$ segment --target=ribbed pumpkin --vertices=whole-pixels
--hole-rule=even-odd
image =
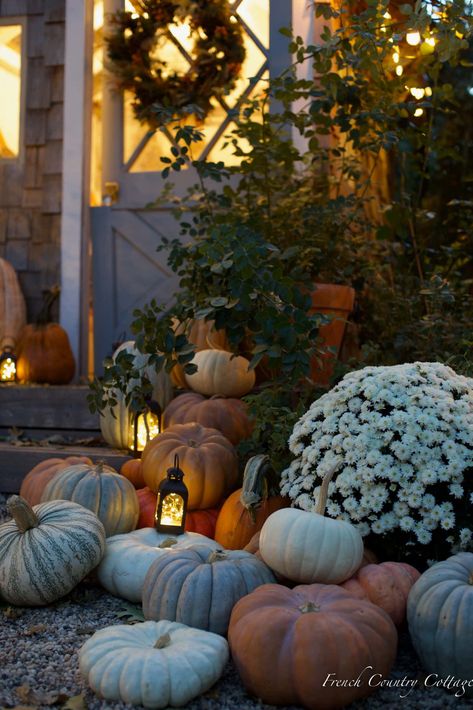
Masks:
[[[51,458],[40,462],[26,475],[21,484],[20,491],[20,495],[32,506],[41,502],[42,495],[45,487],[55,476],[58,472],[77,464],[85,464],[92,465],[91,459],[84,456],[70,456],[63,459],[59,458]]]
[[[125,402],[125,395],[117,390],[113,392],[118,403],[113,407],[102,412],[100,416],[100,425],[102,436],[110,446],[120,449],[133,449],[134,440],[133,416]],[[173,390],[171,380],[163,368],[158,374],[152,366],[147,365],[147,356],[139,352],[135,345],[134,341],[127,341],[116,349],[113,355],[114,361],[123,352],[133,357],[133,364],[141,373],[146,375],[152,386],[152,393],[151,397],[163,411],[173,397]],[[131,380],[130,387],[134,387],[138,380]]]
[[[98,579],[104,588],[114,595],[135,602],[141,602],[143,583],[150,566],[155,560],[167,555],[171,549],[183,549],[198,543],[210,551],[215,549],[219,546],[214,541],[196,533],[184,533],[173,538],[166,534],[158,533],[154,528],[148,527],[125,534],[117,535],[107,538],[105,554],[97,570]]]
[[[198,544],[186,549],[171,549],[168,554],[152,563],[145,578],[143,586],[143,611],[145,618],[157,620],[168,619],[223,635],[227,633],[231,610],[239,599],[261,585],[276,581],[268,567],[249,553],[242,551],[227,551],[219,550],[209,551],[207,547]]]
[[[186,385],[194,391],[207,396],[218,395],[223,395],[227,397],[242,397],[252,390],[255,384],[255,374],[253,370],[248,370],[249,361],[241,356],[235,356],[230,352],[219,350],[207,349],[196,353],[192,361],[199,369],[192,375],[185,374]]]
[[[136,489],[142,489],[145,485],[142,470],[142,466],[141,459],[129,459],[121,466],[120,470],[120,474],[124,476],[133,484]]]
[[[232,657],[244,686],[252,694],[269,704],[302,706],[311,710],[333,710],[341,708],[374,692],[376,687],[368,681],[376,673],[376,681],[388,675],[396,657],[397,643],[397,631],[390,618],[383,610],[367,601],[358,599],[336,585],[321,585],[297,586],[292,591],[280,585],[270,585],[261,587],[239,601],[232,611],[228,636]],[[337,687],[326,680],[353,680],[352,686]],[[360,678],[359,686],[355,681]]]
[[[419,572],[409,564],[394,562],[384,562],[380,564],[369,564],[361,567],[354,576],[339,585],[360,599],[366,599],[385,610],[396,625],[402,624],[406,616],[407,599],[412,586],[420,576]]]
[[[289,506],[290,502],[277,494],[277,482],[269,462],[269,457],[265,455],[257,455],[249,459],[245,467],[242,487],[236,491],[225,501],[218,518],[215,533],[215,538],[225,549],[242,549],[249,543],[251,539],[262,527],[267,517],[277,510]]]
[[[174,455],[178,455],[180,468],[185,472],[184,481],[189,491],[188,510],[213,508],[218,505],[235,486],[238,476],[237,456],[234,447],[219,431],[194,423],[174,425],[148,443],[142,455],[143,476],[147,486],[156,493],[160,483],[166,477],[167,471],[174,463]]]
[[[79,665],[82,674],[96,694],[101,698],[149,708],[164,708],[185,706],[196,697],[207,691],[219,679],[228,660],[228,646],[226,640],[214,634],[166,621],[156,622],[149,621],[133,625],[115,625],[101,629],[85,642],[79,652]]]
[[[20,382],[44,383],[60,385],[67,384],[72,380],[75,370],[75,362],[67,333],[60,324],[51,322],[51,307],[59,295],[60,289],[56,286],[45,293],[43,307],[35,324],[29,324],[24,327],[21,333],[17,349],[17,377]]]
[[[196,352],[213,347],[220,349],[229,349],[229,344],[224,330],[216,330],[214,320],[194,319],[185,324],[174,321],[174,327],[176,335],[185,333],[189,342],[196,346]],[[171,380],[176,387],[183,389],[187,388],[184,371],[180,364],[176,364],[171,372]]]
[[[320,582],[326,584],[337,584],[351,577],[360,566],[363,555],[363,540],[355,527],[346,521],[324,517],[328,486],[335,470],[331,470],[324,478],[322,483],[316,512],[312,513],[292,508],[288,508],[277,511],[268,517],[261,530],[259,542],[261,555],[266,564],[283,576],[295,582],[302,583]]]
[[[168,406],[163,414],[163,430],[175,424],[183,424],[195,421],[203,426],[220,430],[232,444],[236,445],[241,441],[249,437],[252,430],[252,425],[247,413],[247,405],[239,399],[222,397],[217,394],[209,399],[195,392],[187,392],[175,398]]]
[[[12,265],[4,259],[0,257],[0,352],[6,347],[15,348],[20,334],[26,322],[26,305],[16,272]]]
[[[136,491],[131,483],[112,468],[100,462],[96,465],[84,464],[77,464],[61,471],[48,483],[43,492],[42,502],[56,499],[70,500],[84,506],[95,513],[104,526],[107,537],[135,529],[139,514],[139,506]]]
[[[410,591],[407,608],[407,616],[410,638],[425,671],[435,674],[441,679],[449,676],[471,682],[473,665],[473,553],[462,552],[434,565],[421,575]],[[465,685],[465,696],[473,698],[473,688]]]
[[[0,596],[10,603],[21,606],[39,606],[51,603],[68,593],[99,563],[105,549],[105,532],[101,523],[93,513],[74,503],[62,500],[39,504],[32,508],[21,496],[12,496],[6,504],[13,519],[0,525]]]

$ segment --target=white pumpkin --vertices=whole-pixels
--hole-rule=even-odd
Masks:
[[[185,372],[185,380],[188,387],[194,391],[206,396],[221,395],[232,398],[239,398],[251,391],[255,383],[255,370],[248,370],[249,362],[245,357],[235,356],[230,352],[215,349],[208,349],[197,352],[191,362],[197,366],[197,372],[190,375]]]
[[[23,606],[39,606],[48,604],[62,597],[72,589],[99,563],[105,548],[105,529],[95,514],[77,503],[61,500],[38,504],[32,508],[21,496],[12,496],[6,504],[13,519],[0,525],[0,596],[12,604]]]
[[[465,695],[473,698],[473,553],[462,552],[434,565],[421,575],[410,591],[407,607],[407,618],[411,640],[425,671],[434,674],[439,678],[446,678],[450,676],[471,682],[470,687],[465,686]]]
[[[79,650],[79,666],[82,674],[92,689],[97,695],[110,701],[117,701],[152,708],[182,707],[209,689],[220,677],[229,657],[227,641],[218,635],[173,622],[163,620],[158,622],[150,621],[133,625],[117,625],[98,630]]]
[[[133,419],[131,412],[125,403],[125,395],[118,390],[114,390],[113,393],[118,403],[112,408],[100,414],[100,425],[102,436],[109,445],[119,449],[132,449],[134,444]],[[157,402],[163,412],[173,397],[173,388],[170,376],[163,368],[158,374],[153,367],[147,365],[147,356],[139,351],[135,346],[134,341],[127,341],[117,348],[113,355],[114,361],[119,354],[124,351],[129,354],[133,355],[133,361],[136,368],[148,377],[153,388],[151,399]],[[137,380],[132,380],[129,387],[133,387],[137,384]]]
[[[316,583],[337,584],[349,579],[361,565],[364,547],[361,535],[350,522],[324,517],[328,486],[335,470],[331,470],[325,477],[322,484],[316,513],[290,508],[278,510],[269,516],[262,527],[259,540],[259,548],[262,558],[271,569],[294,582],[308,584]]]
[[[173,538],[168,534],[158,533],[154,528],[148,527],[125,534],[116,535],[107,539],[105,554],[102,561],[97,570],[98,579],[102,586],[113,595],[135,602],[142,602],[142,595],[143,583],[149,568],[155,560],[167,554],[170,549],[183,549],[197,543],[203,544],[211,550],[221,547],[215,541],[197,533],[187,532]]]
[[[15,348],[22,330],[26,323],[26,307],[24,297],[21,289],[16,271],[10,263],[4,259],[0,257],[0,352],[7,347]]]

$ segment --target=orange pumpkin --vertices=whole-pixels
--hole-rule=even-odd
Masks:
[[[238,478],[238,464],[236,452],[232,444],[217,429],[207,428],[195,423],[173,425],[150,441],[146,446],[142,455],[143,476],[146,484],[152,491],[157,492],[160,482],[166,478],[167,469],[173,466],[175,454],[179,456],[179,465],[185,474],[184,481],[189,491],[188,510],[213,508],[218,505],[229,492],[234,489]]]
[[[139,503],[139,516],[137,525],[137,529],[147,527],[154,527],[155,523],[155,515],[157,495],[151,491],[148,487],[144,487],[136,491]]]
[[[163,430],[175,424],[182,424],[190,422],[197,422],[203,426],[220,430],[232,444],[236,445],[251,434],[252,425],[248,416],[246,404],[239,399],[222,397],[217,395],[208,399],[202,395],[194,392],[187,392],[177,397],[169,403],[163,414]]]
[[[266,584],[239,600],[232,610],[228,635],[232,656],[244,686],[249,692],[269,704],[303,706],[312,710],[334,710],[373,693],[377,688],[368,681],[372,675],[388,676],[395,659],[397,647],[397,632],[392,620],[382,609],[367,601],[359,599],[337,585],[300,585],[291,590],[280,585]],[[332,684],[326,679],[360,681],[349,686]]]
[[[362,567],[350,578],[339,585],[360,599],[368,600],[385,610],[390,616],[396,625],[402,624],[406,616],[407,599],[411,588],[420,576],[420,572],[407,563],[385,562],[379,564],[369,564]]]
[[[274,474],[269,463],[269,458],[265,455],[260,455],[250,458],[247,462],[243,476],[243,485],[226,500],[219,515],[215,532],[215,540],[226,549],[243,549],[257,532],[261,529],[265,521],[271,513],[290,505],[290,501],[277,494],[277,483],[271,491],[271,478]]]
[[[120,469],[120,473],[126,477],[134,486],[136,489],[140,489],[146,486],[144,480],[142,470],[142,466],[141,459],[129,459],[122,465]]]
[[[209,538],[214,537],[216,523],[220,508],[213,508],[205,510],[188,511],[186,516],[185,529],[188,532],[197,532]],[[155,515],[157,495],[151,491],[147,486],[137,491],[140,508],[140,513],[137,528],[150,527],[154,527],[155,523]]]
[[[36,323],[26,325],[21,334],[17,350],[18,359],[17,364],[17,377],[20,382],[44,383],[61,385],[67,384],[72,380],[75,370],[75,362],[67,333],[61,325],[50,322],[50,311],[53,303],[59,295],[59,289],[55,288],[46,293],[43,308]]]
[[[229,345],[224,330],[216,330],[214,321],[212,320],[195,319],[186,324],[175,322],[174,327],[176,335],[185,333],[189,342],[195,345],[197,352],[211,347],[228,349]],[[171,371],[171,379],[174,385],[179,388],[186,389],[187,387],[183,368],[177,363]]]
[[[22,481],[20,489],[20,495],[32,506],[40,503],[43,491],[46,486],[55,476],[59,472],[73,465],[83,463],[92,465],[91,459],[84,456],[71,456],[64,458],[50,458],[42,461],[32,468]]]

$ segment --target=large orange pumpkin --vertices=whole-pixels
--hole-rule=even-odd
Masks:
[[[220,508],[211,508],[213,509],[188,511],[186,516],[185,531],[199,533],[209,538],[214,538],[216,523]],[[140,508],[140,513],[137,528],[150,527],[154,527],[155,523],[155,515],[157,495],[151,491],[147,486],[137,491]]]
[[[126,477],[134,486],[137,489],[142,489],[145,485],[142,470],[142,466],[141,459],[129,459],[122,465],[120,469],[120,473]]]
[[[373,693],[377,688],[368,681],[374,674],[377,681],[388,675],[395,659],[397,647],[397,632],[392,620],[382,609],[367,601],[359,599],[338,586],[317,584],[296,587],[292,590],[280,585],[268,584],[258,588],[238,601],[233,609],[230,621],[228,637],[233,659],[245,688],[265,703],[281,705],[300,705],[311,710],[334,710]],[[352,681],[351,685],[335,685],[336,680]]]
[[[420,576],[420,572],[407,563],[385,562],[378,564],[369,564],[361,567],[354,576],[339,585],[360,599],[366,599],[385,610],[390,616],[396,625],[402,624],[406,616],[407,599],[411,588]]]
[[[229,345],[224,330],[216,330],[214,321],[212,320],[195,319],[190,321],[187,324],[175,322],[174,327],[176,335],[185,333],[189,342],[196,346],[196,352],[212,347],[228,349]],[[177,363],[171,371],[171,379],[174,385],[179,388],[186,389],[187,387],[183,368]]]
[[[91,459],[84,456],[71,456],[64,458],[55,458],[45,459],[32,468],[23,480],[20,489],[20,495],[32,506],[41,502],[41,498],[45,487],[56,475],[59,472],[73,465],[83,463],[92,465]]]
[[[290,501],[277,494],[277,486],[276,482],[271,490],[271,479],[274,475],[269,462],[269,458],[265,455],[257,455],[249,459],[244,470],[242,487],[230,495],[223,505],[218,518],[215,533],[215,538],[225,549],[244,549],[251,539],[262,527],[265,521],[271,513],[290,505]]]
[[[21,334],[17,350],[18,359],[17,364],[17,377],[20,382],[44,383],[61,385],[67,384],[72,380],[75,370],[75,362],[67,333],[60,324],[50,322],[50,313],[51,307],[59,294],[59,288],[54,288],[46,293],[43,308],[35,324],[29,324],[25,326]]]
[[[238,478],[238,465],[236,452],[232,444],[217,430],[204,427],[196,423],[188,424],[176,424],[154,438],[146,446],[142,455],[143,476],[146,484],[152,491],[157,492],[160,482],[166,478],[167,470],[173,466],[175,454],[179,456],[179,465],[184,473],[184,482],[189,490],[188,510],[213,508],[218,505],[235,486]]]
[[[197,422],[203,426],[214,428],[222,432],[231,443],[235,445],[249,436],[252,430],[252,425],[248,416],[246,404],[239,399],[222,397],[217,395],[208,399],[203,395],[193,392],[187,392],[173,399],[163,412],[163,430],[175,424],[182,424],[190,422]]]

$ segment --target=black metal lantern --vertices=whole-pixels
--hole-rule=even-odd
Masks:
[[[157,494],[157,503],[155,517],[155,527],[158,532],[169,533],[176,535],[184,533],[188,499],[188,490],[183,481],[184,473],[179,467],[179,459],[176,453],[174,460],[174,466],[167,470],[167,478],[160,482]]]
[[[15,382],[17,377],[17,358],[10,347],[6,346],[0,356],[0,383],[11,382]]]

